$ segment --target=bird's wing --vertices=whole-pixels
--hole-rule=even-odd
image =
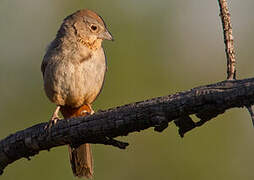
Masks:
[[[44,56],[44,58],[41,65],[41,71],[44,78],[44,76],[45,70],[48,63],[48,61]]]
[[[52,52],[50,49],[54,49],[55,48],[50,46],[54,45],[54,41],[50,43],[46,49],[46,53],[43,58],[43,60],[41,66],[41,71],[43,75],[44,78],[45,71],[49,61],[50,57],[50,56]]]

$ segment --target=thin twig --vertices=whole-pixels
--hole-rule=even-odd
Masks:
[[[253,113],[251,105],[250,106],[246,106],[246,107],[248,110],[250,114],[252,121],[254,127],[254,113]]]
[[[224,36],[225,48],[226,55],[227,59],[227,78],[228,80],[232,80],[236,79],[236,69],[235,65],[236,63],[236,59],[234,45],[233,37],[232,32],[232,27],[230,19],[230,14],[228,8],[227,1],[225,0],[218,0],[220,8],[220,15],[222,23]]]

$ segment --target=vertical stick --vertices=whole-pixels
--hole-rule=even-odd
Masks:
[[[236,62],[235,55],[234,44],[232,32],[232,27],[230,19],[230,16],[228,8],[227,1],[225,0],[218,0],[220,9],[220,15],[222,23],[224,36],[225,48],[226,55],[227,59],[227,78],[228,80],[232,80],[236,79],[236,70],[235,66]]]

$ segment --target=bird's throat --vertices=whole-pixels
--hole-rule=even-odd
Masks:
[[[87,39],[86,40],[82,38],[78,38],[77,41],[88,48],[92,50],[96,50],[101,47],[102,40],[100,39],[91,40]]]

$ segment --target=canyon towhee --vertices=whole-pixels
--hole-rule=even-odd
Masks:
[[[106,59],[102,45],[102,40],[113,40],[111,35],[106,26],[102,18],[94,12],[90,10],[84,9],[76,12],[65,18],[55,38],[51,43],[43,59],[41,67],[44,83],[44,87],[47,97],[58,106],[57,107],[47,127],[48,128],[58,120],[58,112],[60,110],[65,118],[84,115],[87,113],[93,113],[91,106],[91,104],[99,94],[102,88],[104,80],[104,76],[107,68],[106,65]],[[69,146],[69,152],[72,169],[75,176],[91,178],[93,177],[93,161],[90,146],[89,144],[84,144],[76,148]]]

